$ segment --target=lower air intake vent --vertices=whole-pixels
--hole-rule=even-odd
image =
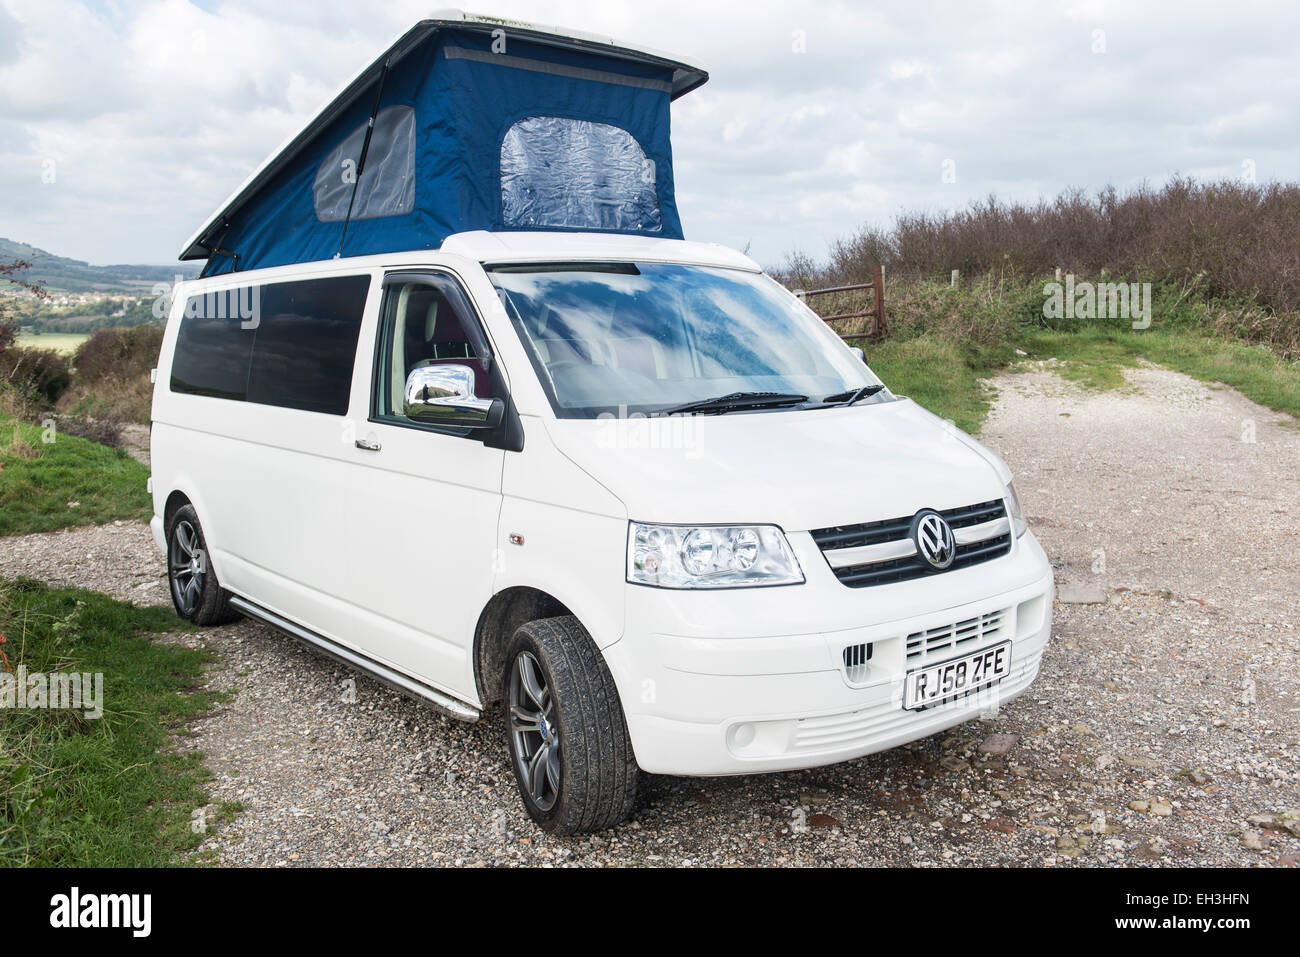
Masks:
[[[873,645],[868,643],[849,646],[844,648],[842,655],[846,675],[851,682],[863,680],[868,672],[867,662],[873,657]]]

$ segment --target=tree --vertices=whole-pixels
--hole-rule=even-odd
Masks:
[[[0,262],[0,279],[7,285],[14,285],[33,294],[38,300],[47,297],[48,293],[43,285],[27,280],[22,274],[33,265],[30,261],[19,259],[11,262]],[[3,298],[0,298],[0,354],[14,343],[18,331],[15,323],[7,318],[7,311]]]

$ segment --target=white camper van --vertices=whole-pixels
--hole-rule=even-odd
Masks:
[[[177,290],[157,367],[152,430],[153,533],[166,555],[176,611],[199,625],[243,615],[261,620],[459,719],[500,721],[525,808],[541,827],[563,834],[610,827],[632,812],[639,774],[726,775],[805,768],[848,760],[941,731],[1017,696],[1034,680],[1049,635],[1053,582],[1049,561],[1027,527],[1006,466],[988,449],[887,387],[819,318],[745,256],[717,246],[615,230],[494,228],[451,233],[431,249],[373,253],[216,272]],[[241,251],[201,233],[188,248],[230,259]],[[234,203],[212,227],[230,232],[240,216]]]

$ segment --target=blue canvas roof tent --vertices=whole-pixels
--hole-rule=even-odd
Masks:
[[[437,248],[447,236],[463,231],[529,229],[611,232],[675,239],[684,238],[673,192],[669,103],[709,79],[703,70],[664,56],[597,37],[449,11],[417,24],[345,87],[311,122],[262,165],[182,249],[181,260],[206,259],[204,275],[348,256]]]

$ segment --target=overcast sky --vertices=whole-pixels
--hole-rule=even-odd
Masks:
[[[716,2],[712,0],[549,2],[482,1],[473,11],[574,27],[674,53],[709,69],[711,81],[672,106],[678,202],[687,237],[745,247],[765,265],[779,265],[794,247],[821,258],[829,241],[867,222],[885,224],[900,210],[956,208],[989,194],[1031,200],[1073,186],[1159,184],[1175,173],[1217,178],[1254,174],[1259,180],[1300,180],[1300,5],[1286,2],[1085,2]],[[95,263],[165,263],[258,164],[396,35],[440,4],[394,0],[0,0],[0,235]]]

